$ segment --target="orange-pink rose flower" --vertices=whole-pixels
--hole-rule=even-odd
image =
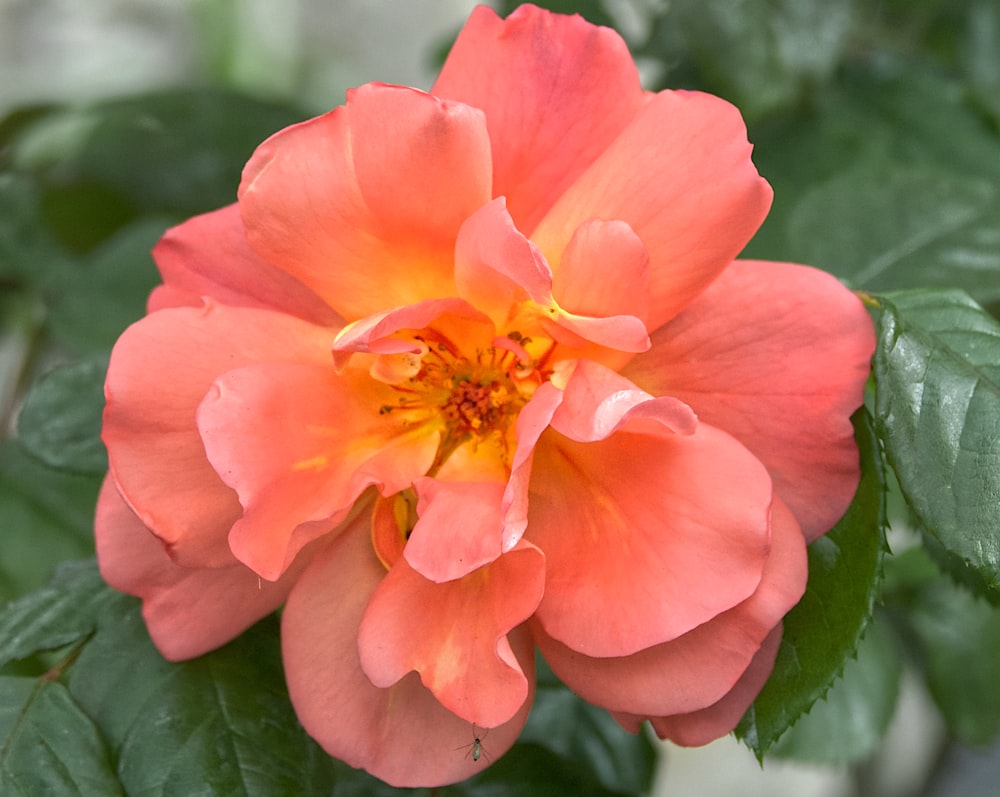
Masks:
[[[569,687],[634,729],[647,718],[660,735],[684,744],[703,744],[732,730],[771,672],[785,613],[799,600],[806,582],[805,544],[834,525],[852,499],[860,471],[849,415],[860,405],[873,345],[872,324],[858,299],[827,274],[799,265],[734,260],[770,209],[771,189],[753,167],[743,121],[731,104],[695,91],[644,92],[624,42],[611,30],[525,5],[504,21],[485,7],[473,12],[431,92],[371,83],[350,92],[344,106],[271,136],[247,163],[237,203],[169,230],[153,253],[164,280],[149,301],[149,315],[124,332],[111,355],[104,429],[111,467],[96,510],[100,568],[111,585],[140,597],[151,637],[166,657],[177,661],[216,648],[283,603],[282,645],[290,696],[304,726],[331,754],[397,785],[435,785],[464,779],[488,762],[468,752],[476,734],[492,760],[513,745],[532,705],[535,646]]]

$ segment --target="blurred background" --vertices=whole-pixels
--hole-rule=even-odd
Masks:
[[[240,167],[257,143],[280,127],[340,104],[348,87],[375,80],[429,88],[451,41],[475,3],[467,0],[0,0],[0,430],[9,434],[28,387],[58,364],[78,398],[71,407],[45,405],[35,411],[65,413],[91,436],[38,447],[61,472],[56,478],[7,445],[0,463],[0,508],[9,523],[40,530],[45,542],[8,536],[0,569],[0,599],[10,599],[45,582],[55,560],[88,556],[92,500],[105,460],[92,443],[107,352],[119,332],[139,316],[156,276],[147,252],[168,224],[234,200]],[[756,256],[813,263],[865,288],[960,283],[995,313],[1000,297],[995,278],[1000,241],[998,222],[975,223],[1000,211],[1000,4],[994,0],[566,0],[544,4],[618,28],[634,51],[648,88],[687,87],[710,90],[738,104],[747,120],[759,167],[776,188],[775,210],[749,251]],[[995,698],[971,726],[948,721],[948,694],[929,692],[902,634],[879,630],[865,644],[893,648],[893,667],[855,668],[854,678],[869,685],[867,705],[841,705],[836,733],[820,725],[761,766],[744,746],[729,738],[697,751],[664,746],[655,794],[842,797],[976,797],[1000,793],[1000,757],[985,742],[998,728]],[[933,257],[894,247],[933,229]],[[969,676],[996,685],[994,670]],[[892,626],[891,607],[878,615],[885,629]],[[906,548],[906,535],[898,531],[893,546]],[[886,704],[871,721],[871,703]],[[517,4],[493,3],[504,14]]]

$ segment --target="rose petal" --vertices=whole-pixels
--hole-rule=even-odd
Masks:
[[[696,92],[665,91],[655,95],[631,121],[628,127],[559,199],[531,235],[557,274],[563,254],[580,224],[592,218],[617,219],[626,222],[642,241],[650,258],[649,329],[654,329],[675,315],[715,279],[747,243],[767,214],[773,193],[751,163],[745,127],[737,109],[721,99]]]
[[[546,593],[537,615],[547,633],[570,648],[590,656],[624,656],[679,636],[746,599],[758,586],[769,549],[771,486],[765,469],[748,451],[726,434],[702,423],[691,434],[677,434],[654,420],[625,414],[613,433],[602,440],[581,444],[549,430],[535,448],[527,537],[545,552],[547,560]]]
[[[623,40],[612,30],[591,25],[578,16],[561,16],[524,4],[503,21],[485,5],[475,9],[459,35],[432,90],[435,95],[462,101],[485,111],[493,153],[494,173],[493,196],[507,196],[510,212],[520,229],[529,234],[557,199],[627,125],[644,101],[636,67]]]
[[[210,464],[195,422],[196,409],[214,380],[226,371],[252,362],[271,361],[329,363],[329,344],[334,331],[281,313],[257,309],[225,307],[210,300],[201,308],[168,308],[149,315],[126,330],[114,346],[105,387],[106,399],[102,437],[108,449],[110,466],[122,495],[144,524],[169,546],[171,555],[180,565],[216,567],[233,563],[226,536],[242,511],[236,494],[219,477]]]
[[[264,581],[233,558],[230,565],[216,568],[185,568],[174,564],[161,542],[142,523],[122,499],[111,479],[107,478],[102,486],[97,505],[95,521],[95,537],[98,561],[103,578],[114,588],[142,599],[144,619],[153,641],[164,657],[173,661],[188,659],[219,647],[274,610],[284,601],[293,584],[312,556],[312,548],[277,583]]]
[[[277,579],[303,546],[341,521],[354,502],[368,486],[377,485],[389,495],[406,488],[431,465],[437,448],[438,434],[420,429],[407,431],[399,420],[378,413],[378,407],[388,402],[390,389],[363,374],[337,375],[332,366],[273,364],[249,366],[227,372],[214,382],[198,409],[198,424],[208,458],[225,483],[237,491],[245,513],[234,525],[228,541],[235,556],[266,579]]]
[[[317,324],[336,327],[344,324],[337,314],[305,286],[287,273],[262,260],[249,246],[237,205],[233,204],[215,211],[196,216],[168,230],[153,249],[153,256],[165,283],[154,290],[148,305],[149,312],[171,306],[200,306],[202,296],[208,296],[224,304],[277,310]]]
[[[871,319],[859,299],[828,274],[807,267],[788,264],[738,261],[671,323],[655,332],[653,350],[634,359],[622,373],[653,394],[675,396],[691,406],[703,421],[724,429],[743,443],[768,467],[776,492],[794,512],[809,541],[824,533],[844,514],[859,480],[859,462],[850,416],[861,405],[874,344]]]
[[[376,589],[362,619],[358,644],[362,667],[375,686],[390,687],[415,669],[424,684],[446,708],[479,727],[494,727],[512,719],[528,697],[528,682],[508,643],[507,634],[529,618],[537,606],[544,587],[544,556],[534,547],[522,542],[518,547],[484,567],[452,582],[436,583],[422,577],[401,558]]]
[[[482,111],[413,90],[371,83],[349,92],[346,106],[277,133],[258,148],[245,168],[238,198],[249,242],[262,257],[298,278],[350,321],[390,308],[429,298],[454,295],[452,276],[455,241],[463,220],[490,198],[491,172],[489,143]]]
[[[534,676],[533,648],[529,635],[516,631],[508,638],[528,685],[528,696],[511,721],[485,732],[444,708],[413,672],[385,690],[372,685],[361,668],[357,641],[359,625],[369,599],[386,572],[372,551],[365,525],[359,518],[356,529],[340,536],[331,549],[321,553],[294,587],[282,616],[282,647],[290,696],[301,723],[329,754],[396,786],[435,786],[460,781],[480,771],[490,758],[495,760],[514,744],[525,722],[533,696]],[[482,739],[483,758],[476,762],[470,754],[473,739]]]
[[[483,206],[464,223],[457,238],[455,264],[455,281],[461,296],[488,314],[499,328],[505,325],[516,303],[530,298],[537,303],[546,304],[551,302],[552,271],[536,248],[515,226],[503,198],[498,198]]]
[[[533,623],[539,648],[560,679],[584,699],[622,715],[635,714],[637,723],[644,718],[687,714],[703,710],[726,698],[750,667],[766,663],[768,654],[757,653],[791,607],[795,605],[804,591],[807,574],[805,544],[798,526],[789,510],[776,498],[772,515],[772,546],[758,589],[745,601],[678,638],[625,657],[593,658],[581,654],[552,639]]]
[[[446,481],[432,478],[420,478],[414,484],[419,498],[417,509],[419,517],[405,548],[404,555],[409,566],[424,578],[439,583],[460,578],[497,559],[501,553],[501,505],[505,484],[501,482]]]
[[[726,695],[716,703],[704,709],[692,713],[652,719],[651,723],[654,730],[661,739],[669,739],[677,744],[685,746],[698,746],[707,744],[733,731],[741,719],[758,695],[771,674],[780,644],[782,632],[780,624],[767,636],[742,677]]]

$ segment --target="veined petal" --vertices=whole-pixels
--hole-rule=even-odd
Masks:
[[[743,446],[721,431],[701,423],[690,434],[677,434],[654,420],[642,417],[632,420],[627,412],[612,434],[602,440],[582,444],[549,430],[536,447],[530,491],[527,538],[544,550],[547,563],[546,592],[536,615],[547,633],[571,649],[589,656],[623,656],[674,639],[743,601],[757,589],[769,553],[771,486],[766,470]]]
[[[408,431],[395,419],[378,414],[377,408],[386,402],[383,385],[364,376],[337,375],[332,366],[264,364],[231,370],[215,381],[198,409],[198,425],[209,459],[223,480],[238,493],[245,513],[233,527],[229,540],[234,555],[264,578],[277,579],[304,545],[342,521],[354,502],[368,486],[377,485],[388,495],[406,488],[432,464],[439,436],[419,429]],[[262,432],[248,435],[247,428]]]
[[[591,25],[578,16],[559,16],[525,4],[503,21],[485,5],[475,9],[459,35],[432,90],[435,95],[455,99],[484,110],[493,150],[494,171],[493,196],[507,196],[511,213],[519,228],[529,234],[557,199],[627,125],[645,100],[637,70],[622,38],[612,30]]]
[[[581,223],[593,218],[618,219],[626,222],[642,241],[650,258],[650,297],[648,327],[653,330],[674,316],[719,275],[748,242],[766,216],[772,197],[770,186],[758,174],[750,159],[751,149],[740,114],[730,103],[703,93],[666,90],[655,95],[631,121],[629,125],[558,200],[531,234],[556,274],[560,270],[561,257]]]
[[[796,515],[809,541],[832,527],[848,507],[859,481],[859,462],[850,416],[861,405],[874,345],[872,322],[861,301],[830,275],[805,266],[738,260],[676,319],[653,334],[653,349],[633,359],[622,373],[653,394],[674,396],[690,405],[703,421],[724,429],[738,439],[768,467],[776,492]]]
[[[188,568],[175,565],[161,541],[154,536],[124,502],[111,479],[106,477],[98,499],[95,520],[95,538],[98,561],[102,577],[114,588],[142,599],[144,619],[152,639],[165,658],[176,661],[192,658],[221,646],[281,605],[298,576],[311,558],[313,551],[303,555],[281,580],[272,583],[264,581],[232,557],[230,563],[216,568]]]
[[[482,111],[406,88],[369,84],[348,93],[347,104],[323,116],[283,130],[262,144],[247,163],[238,195],[249,242],[261,256],[308,285],[347,320],[356,320],[390,307],[406,305],[426,298],[454,295],[452,275],[456,236],[463,220],[489,199],[492,180],[490,146]]]
[[[342,326],[343,322],[335,312],[303,284],[284,271],[262,260],[249,246],[237,205],[233,204],[218,210],[196,216],[168,230],[153,249],[153,257],[165,283],[153,290],[148,307],[150,312],[170,306],[200,306],[202,296],[208,296],[224,304],[276,310],[319,324],[334,327]]]
[[[211,568],[233,563],[226,536],[242,512],[237,496],[221,479],[209,463],[196,423],[196,409],[214,380],[230,369],[261,361],[329,363],[329,344],[335,331],[280,313],[260,309],[225,307],[210,300],[201,308],[166,308],[143,319],[125,331],[113,349],[105,388],[106,400],[102,438],[108,448],[110,467],[123,497],[149,529],[164,541],[177,564]]]
[[[740,684],[761,683],[760,674],[747,674],[752,669],[773,661],[774,650],[767,647],[783,616],[797,603],[805,588],[807,573],[805,543],[793,515],[777,498],[772,511],[771,549],[757,590],[747,600],[677,638],[624,657],[593,658],[573,650],[555,640],[533,623],[536,639],[542,653],[559,678],[584,699],[615,712],[624,725],[624,714],[635,714],[637,724],[644,718],[686,715],[708,709],[723,700]],[[741,688],[733,698],[745,695]]]
[[[514,744],[525,722],[532,701],[534,685],[533,645],[529,635],[517,630],[508,637],[529,690],[523,704],[509,721],[488,731],[488,735],[442,706],[414,672],[384,690],[373,685],[362,670],[358,648],[358,634],[363,612],[386,571],[372,551],[365,525],[359,518],[356,528],[340,536],[329,550],[322,552],[295,585],[282,616],[282,646],[289,692],[301,723],[329,754],[398,787],[435,786],[464,780],[482,769],[485,761],[475,761],[469,753],[475,737],[483,738],[484,753],[495,760]],[[420,613],[423,607],[413,606],[413,612]]]
[[[424,578],[437,583],[458,579],[495,560],[501,555],[501,505],[505,484],[500,482],[447,481],[426,477],[415,481],[418,498],[417,510],[419,518],[404,549],[404,557],[411,568]]]
[[[358,643],[362,668],[374,685],[388,688],[413,671],[419,672],[422,682],[446,708],[478,727],[494,727],[512,719],[528,697],[529,686],[506,635],[530,617],[543,594],[545,575],[544,556],[533,546],[524,543],[484,567],[452,582],[436,583],[425,578],[400,559],[376,589],[362,619]]]

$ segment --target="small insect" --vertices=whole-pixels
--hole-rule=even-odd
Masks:
[[[454,749],[459,750],[467,750],[465,758],[471,757],[474,762],[478,762],[480,758],[485,756],[486,761],[489,762],[490,756],[483,745],[483,741],[488,735],[490,729],[486,729],[481,738],[475,725],[473,725],[473,742]]]

